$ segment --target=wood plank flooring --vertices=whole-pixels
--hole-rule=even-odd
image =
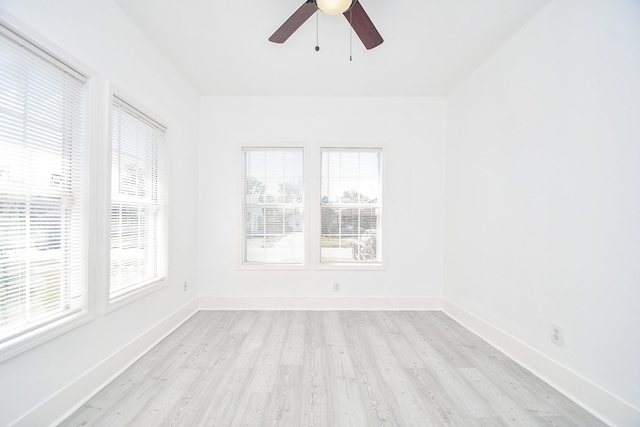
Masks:
[[[604,426],[600,421],[441,312],[281,311],[204,311],[196,314],[63,422],[63,426],[420,426]]]

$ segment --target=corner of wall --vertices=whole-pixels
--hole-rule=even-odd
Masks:
[[[181,325],[198,311],[198,302],[197,298],[187,303],[136,338],[112,354],[76,380],[11,424],[18,427],[57,425],[65,419],[105,386],[128,368],[143,355]],[[51,420],[56,420],[52,424]]]
[[[631,427],[640,425],[640,408],[635,406],[577,373],[567,366],[561,364],[516,338],[503,331],[467,310],[444,298],[442,305],[442,311],[466,328],[474,333],[505,354],[510,358],[571,399],[605,423],[612,426]]]

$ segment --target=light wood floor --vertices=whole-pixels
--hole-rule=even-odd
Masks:
[[[69,426],[438,426],[603,426],[601,422],[489,345],[440,312],[404,312],[204,311],[194,316],[68,418],[62,425]]]

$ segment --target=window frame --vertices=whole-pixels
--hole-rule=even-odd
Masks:
[[[318,158],[315,162],[317,166],[316,174],[318,181],[316,187],[318,192],[313,196],[317,204],[316,213],[316,234],[314,244],[315,251],[314,256],[314,269],[321,271],[325,270],[373,271],[387,269],[388,258],[386,249],[387,245],[388,228],[387,223],[388,210],[385,205],[386,187],[386,166],[388,158],[388,148],[383,144],[344,144],[321,145],[317,151]],[[336,151],[340,152],[351,151],[375,151],[380,152],[379,185],[380,196],[377,205],[379,209],[378,218],[378,233],[377,237],[379,261],[375,262],[341,261],[326,262],[321,260],[322,218],[322,209],[323,205],[321,200],[322,194],[322,155],[323,151]]]
[[[104,273],[105,281],[105,312],[109,313],[155,292],[169,285],[170,281],[169,255],[170,239],[169,233],[170,211],[169,184],[170,177],[169,152],[171,137],[171,129],[168,122],[145,106],[132,96],[109,81],[106,99],[106,148],[106,180],[105,187],[106,197],[104,217],[105,225],[104,241],[105,261]],[[164,251],[158,254],[159,263],[162,267],[162,273],[157,277],[147,281],[141,282],[141,285],[112,299],[111,294],[111,213],[113,197],[112,190],[112,182],[113,138],[112,131],[113,111],[115,98],[132,110],[142,120],[164,129],[164,147],[159,148],[164,151],[163,170],[158,172],[158,188],[163,191],[164,219],[157,229],[162,235],[157,240],[158,244],[164,245]]]
[[[240,179],[239,192],[240,197],[239,210],[239,215],[234,216],[239,222],[239,233],[241,237],[241,242],[239,250],[239,270],[253,271],[284,270],[282,271],[309,270],[309,243],[310,239],[309,232],[310,213],[309,206],[309,164],[309,148],[304,144],[288,144],[284,143],[270,144],[247,143],[238,145],[239,167],[239,175]],[[303,155],[303,201],[302,206],[304,214],[303,225],[304,241],[303,245],[304,255],[302,263],[271,263],[249,262],[245,260],[246,249],[245,210],[245,172],[244,168],[245,156],[244,154],[246,149],[253,150],[301,150]]]
[[[65,72],[82,76],[85,81],[82,89],[85,99],[82,111],[84,118],[83,124],[82,157],[80,161],[81,190],[83,196],[80,202],[80,250],[81,254],[80,267],[80,288],[82,292],[82,302],[80,308],[34,328],[28,329],[0,344],[0,362],[15,356],[76,328],[92,320],[95,315],[94,305],[95,293],[90,283],[94,283],[96,279],[95,269],[96,257],[91,249],[95,244],[95,234],[90,232],[97,226],[95,211],[97,197],[96,190],[95,169],[98,126],[97,102],[98,98],[98,77],[94,71],[62,49],[23,24],[4,11],[0,9],[0,31],[10,39],[25,47],[30,52],[48,61]]]

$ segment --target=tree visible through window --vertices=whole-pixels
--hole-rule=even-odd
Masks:
[[[378,149],[322,149],[321,156],[321,252],[320,257],[322,263],[381,263],[380,242],[381,196],[381,159],[382,151]]]

